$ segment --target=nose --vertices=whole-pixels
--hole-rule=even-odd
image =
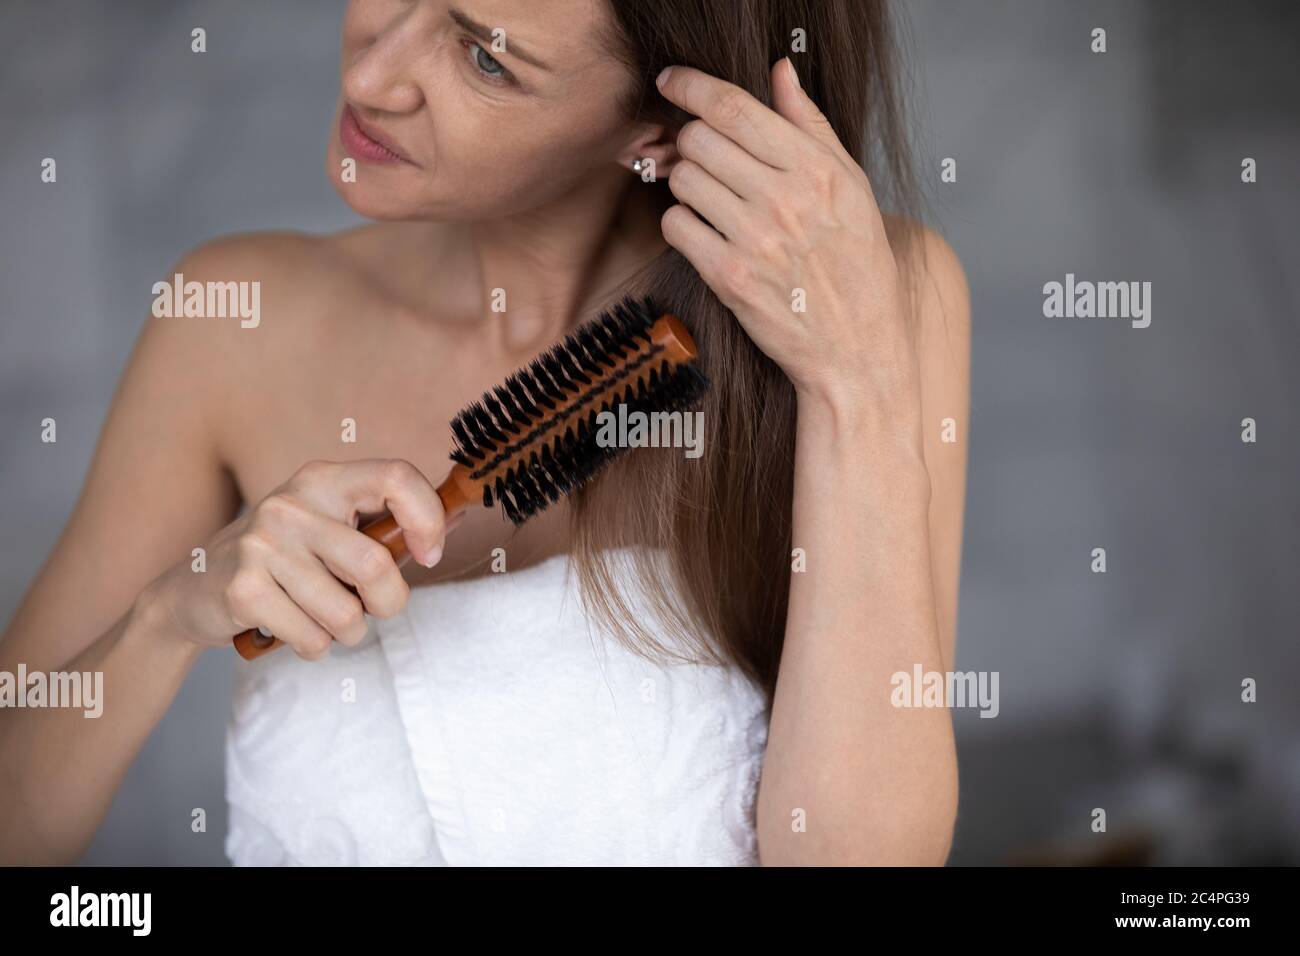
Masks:
[[[418,109],[423,102],[423,92],[414,77],[412,68],[425,51],[417,42],[419,38],[410,18],[401,18],[389,23],[369,38],[345,69],[342,84],[345,97],[354,104],[389,113],[407,113]]]

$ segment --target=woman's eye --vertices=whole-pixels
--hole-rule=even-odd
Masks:
[[[508,80],[510,75],[503,65],[489,54],[477,43],[470,41],[469,45],[471,58],[476,68],[485,75],[494,79],[503,80]]]

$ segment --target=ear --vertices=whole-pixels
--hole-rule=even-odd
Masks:
[[[679,128],[656,124],[648,124],[640,127],[635,135],[618,155],[618,163],[632,173],[634,164],[637,160],[649,159],[654,161],[654,174],[657,181],[666,178],[681,158],[676,143]]]

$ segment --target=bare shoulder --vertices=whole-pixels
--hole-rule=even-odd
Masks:
[[[275,231],[237,233],[212,239],[187,252],[179,262],[194,269],[207,268],[219,270],[244,267],[259,263],[272,267],[289,265],[295,258],[308,259],[312,250],[329,241],[331,237],[320,237],[294,231]]]
[[[943,236],[934,230],[914,221],[886,215],[884,219],[888,236],[899,262],[903,280],[909,288],[918,329],[923,340],[940,331],[958,346],[969,342],[970,304],[966,273],[956,252]]]
[[[193,425],[202,426],[207,439],[221,456],[238,436],[240,424],[292,392],[336,340],[340,316],[363,288],[346,233],[335,236],[315,236],[294,232],[263,232],[231,235],[208,241],[184,254],[156,277],[149,311],[127,374],[129,380],[144,379],[152,393],[172,395],[171,401],[182,400],[193,409]]]
[[[152,316],[142,338],[150,338],[173,354],[179,368],[202,378],[205,372],[226,373],[238,368],[250,373],[274,370],[283,375],[285,358],[307,342],[322,339],[327,332],[321,327],[330,323],[365,289],[364,266],[355,234],[365,230],[352,230],[343,233],[319,236],[290,231],[235,234],[208,241],[184,254],[153,286]]]
[[[927,417],[942,409],[942,417],[965,422],[969,404],[971,331],[970,296],[965,271],[954,249],[939,233],[916,222],[886,215],[886,230],[898,264],[920,369],[922,398]]]
[[[352,233],[318,236],[286,231],[236,234],[215,239],[196,247],[181,258],[170,278],[180,294],[203,294],[204,320],[237,319],[236,326],[274,334],[304,311],[297,306],[313,301],[328,301],[351,279],[357,263],[348,242]],[[229,312],[242,303],[246,312],[258,309],[258,315],[219,315],[222,303]],[[212,298],[211,290],[216,288],[228,296],[233,293],[243,296],[239,303]],[[224,328],[217,320],[210,327],[188,322],[188,327],[205,334]],[[274,319],[264,329],[263,319]]]
[[[313,234],[288,230],[236,233],[216,238],[204,243],[187,253],[181,261],[199,267],[211,267],[219,269],[259,269],[264,275],[286,277],[311,272],[330,272],[341,266],[360,266],[383,228],[378,224],[368,224],[333,233]]]

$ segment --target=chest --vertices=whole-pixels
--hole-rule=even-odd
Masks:
[[[245,503],[256,503],[284,483],[306,462],[401,458],[414,464],[436,488],[452,467],[450,420],[463,406],[509,371],[479,368],[463,360],[439,360],[430,349],[391,343],[382,352],[345,339],[332,349],[317,349],[290,368],[256,400],[241,404],[236,431],[229,442],[228,463]],[[513,570],[567,549],[567,512],[562,501],[517,530],[497,509],[473,508],[448,539],[441,564],[430,571],[409,563],[404,571],[413,584],[490,572],[493,559]]]

